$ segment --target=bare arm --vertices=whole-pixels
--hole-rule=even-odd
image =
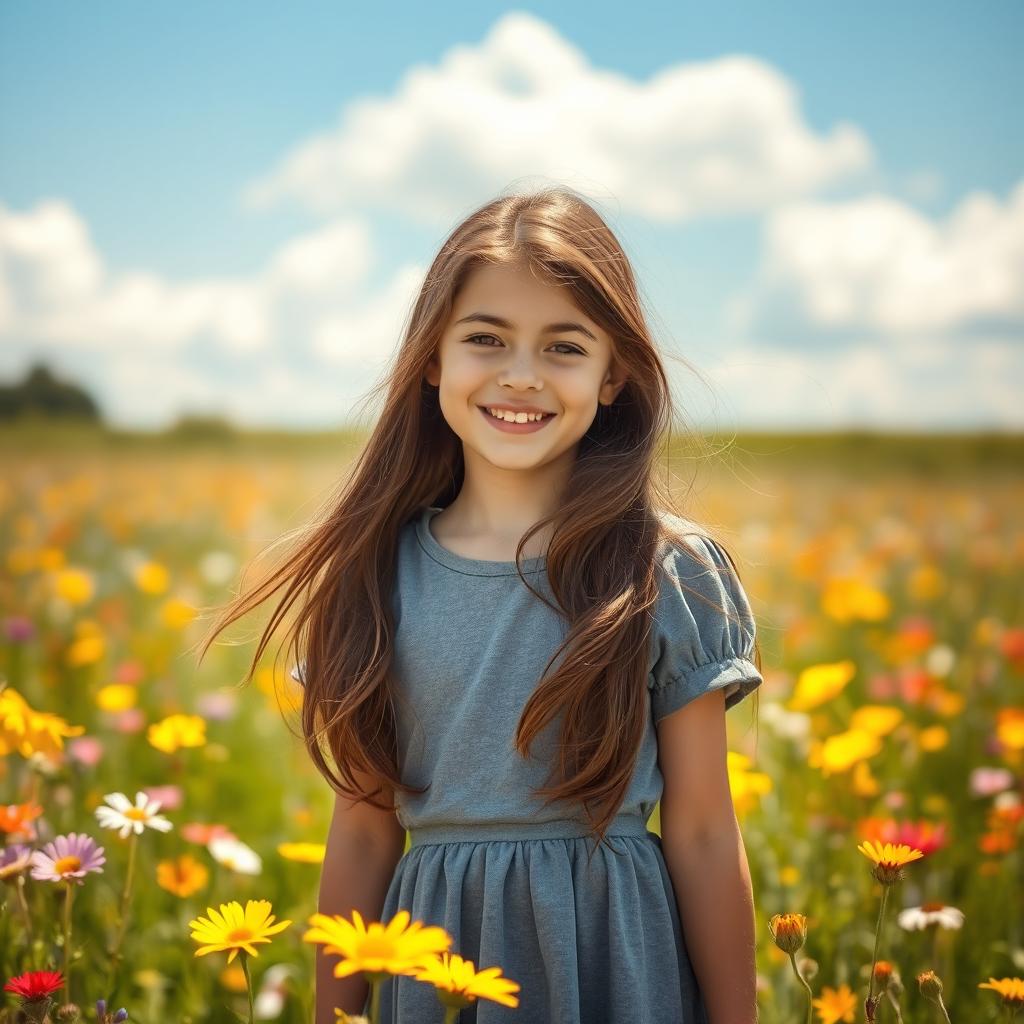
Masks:
[[[754,908],[748,864],[742,839],[737,828],[735,835],[696,841],[687,846],[663,845],[666,861],[675,891],[688,952],[701,988],[711,1024],[757,1024]]]
[[[723,693],[721,689],[704,694],[658,722],[659,760],[665,786],[661,804],[662,847],[676,897],[688,951],[703,996],[711,1024],[757,1024],[754,902],[747,858],[731,798],[727,768],[727,744]]]
[[[352,921],[352,909],[358,910],[366,925],[380,920],[389,884],[406,847],[406,833],[393,812],[380,810],[364,802],[351,803],[344,795],[336,794],[335,807],[328,837],[319,890],[318,912],[328,915],[339,915]],[[362,1014],[370,987],[360,972],[340,979],[333,975],[340,958],[336,955],[324,955],[322,944],[316,946],[315,989],[315,1024],[335,1024],[334,1008],[338,1007],[350,1014]],[[376,786],[367,776],[355,773],[364,792],[372,792]],[[377,799],[393,802],[391,790],[385,787]]]

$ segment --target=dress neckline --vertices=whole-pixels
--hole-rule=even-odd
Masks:
[[[424,506],[416,522],[416,534],[421,547],[432,559],[448,568],[466,575],[485,576],[518,576],[515,560],[505,561],[475,559],[462,556],[444,547],[436,540],[429,526],[431,519],[443,509],[441,507]],[[524,559],[520,562],[524,574],[543,571],[547,559],[543,555]]]

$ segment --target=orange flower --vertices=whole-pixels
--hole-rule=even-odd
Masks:
[[[184,899],[206,886],[209,878],[209,870],[191,855],[186,853],[173,860],[166,860],[158,862],[156,877],[158,886]]]
[[[820,998],[812,1000],[812,1004],[818,1011],[821,1024],[838,1024],[841,1020],[845,1024],[853,1024],[855,1017],[855,1011],[857,1004],[857,997],[847,984],[842,983],[837,990],[824,985]]]
[[[870,842],[861,843],[857,849],[875,863],[871,873],[882,885],[892,885],[903,877],[902,870],[903,866],[924,856],[923,852],[904,844],[895,845],[890,843]]]

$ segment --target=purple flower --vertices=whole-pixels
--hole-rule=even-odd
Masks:
[[[90,836],[73,832],[66,835],[57,836],[54,840],[32,854],[31,863],[31,875],[34,879],[82,884],[85,874],[92,872],[101,873],[105,858],[104,850]]]
[[[12,878],[21,873],[29,865],[32,852],[32,846],[16,843],[0,849],[0,880]]]
[[[27,641],[35,634],[35,626],[31,619],[22,615],[8,616],[4,621],[4,636],[10,641],[16,643]]]

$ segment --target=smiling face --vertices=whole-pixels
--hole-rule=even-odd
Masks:
[[[548,285],[521,267],[486,266],[475,269],[462,288],[424,377],[439,390],[439,401],[445,420],[462,441],[468,459],[472,452],[496,467],[507,469],[534,469],[564,457],[573,461],[577,444],[595,419],[598,404],[611,404],[623,385],[614,366],[611,337],[576,306],[567,287]],[[493,408],[539,410],[551,414],[539,423],[511,424],[495,419],[485,409]]]

